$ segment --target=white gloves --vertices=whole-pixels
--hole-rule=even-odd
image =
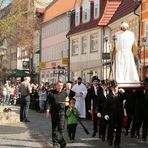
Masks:
[[[105,120],[109,120],[109,115],[106,115],[104,116]]]
[[[125,94],[125,90],[121,88],[120,87],[119,92],[123,94],[124,92]]]
[[[99,111],[97,114],[98,119],[99,118],[101,118],[101,113]]]

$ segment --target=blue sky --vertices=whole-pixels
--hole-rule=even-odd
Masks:
[[[2,9],[7,6],[11,1],[12,3],[12,0],[0,0],[0,9]]]

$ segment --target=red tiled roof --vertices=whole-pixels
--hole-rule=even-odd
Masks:
[[[47,8],[44,15],[44,19],[43,22],[46,22],[60,15],[72,10],[75,4],[76,0],[57,0],[54,4],[53,2],[53,6],[52,4],[49,8]]]
[[[108,24],[114,14],[121,3],[122,0],[101,0],[100,3],[101,8],[100,11],[100,17],[98,19],[94,19],[93,12],[94,12],[94,8],[93,1],[95,0],[90,0],[91,2],[91,17],[90,21],[86,23],[82,23],[82,20],[81,21],[81,22],[79,26],[75,26],[75,25],[73,20],[73,24],[71,28],[71,29],[67,35],[73,34],[76,33],[89,29],[99,26],[104,26]],[[81,15],[80,13],[81,17],[80,18],[82,19],[82,8],[81,11]],[[82,0],[76,0],[80,2]]]
[[[138,6],[138,2],[135,0],[122,0],[122,2],[118,8],[116,12],[111,19],[109,23],[109,24],[112,23],[117,20],[121,18],[134,11],[137,6]]]
[[[103,25],[104,26],[108,24],[108,23],[111,19],[117,9],[121,3],[122,0],[108,0],[105,7],[103,14],[98,24],[99,25]]]
[[[86,23],[82,23],[82,9],[81,7],[80,16],[80,25],[76,26],[75,27],[75,22],[74,20],[71,28],[67,35],[67,36],[72,34],[76,33],[89,29],[93,28],[98,26],[98,23],[101,17],[106,4],[107,0],[101,0],[100,2],[101,8],[100,13],[100,17],[98,19],[94,19],[94,12],[93,14],[94,10],[94,6],[92,2],[91,5],[91,14],[90,21]]]

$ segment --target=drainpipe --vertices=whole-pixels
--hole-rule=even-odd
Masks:
[[[142,0],[137,0],[138,1],[138,4],[137,7],[134,9],[134,15],[136,15],[138,17],[138,26],[139,26],[139,32],[138,32],[138,54],[141,55],[141,50],[140,50],[140,37],[141,37],[141,15],[135,11],[139,8],[139,6],[141,5]],[[138,71],[139,73],[142,73],[140,72],[140,66],[138,66]],[[138,61],[139,61],[139,58],[138,58]],[[138,62],[139,63],[139,62]],[[139,65],[139,64],[138,65]]]
[[[142,1],[140,0],[141,1],[138,0],[138,5],[134,10],[134,15],[138,16],[139,20],[139,27],[138,40],[138,47],[140,46],[140,42],[141,28],[141,23],[140,25],[141,21],[141,15],[136,12],[136,11],[139,7],[140,6]]]

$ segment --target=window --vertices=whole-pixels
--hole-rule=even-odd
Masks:
[[[87,36],[83,36],[82,39],[82,44],[81,53],[83,54],[87,52]]]
[[[91,35],[90,36],[90,50],[91,52],[99,50],[98,49],[98,34],[96,33]]]
[[[89,21],[90,19],[90,1],[88,0],[84,0],[83,3],[82,8],[83,12],[82,14],[83,16],[82,15],[83,21],[84,23]]]
[[[76,26],[80,24],[80,7],[78,6],[76,6],[75,11],[76,9],[75,18],[75,24]]]
[[[94,18],[98,18],[100,14],[100,0],[94,0]]]
[[[76,40],[72,40],[72,55],[77,55],[78,53],[78,39],[74,39]]]

